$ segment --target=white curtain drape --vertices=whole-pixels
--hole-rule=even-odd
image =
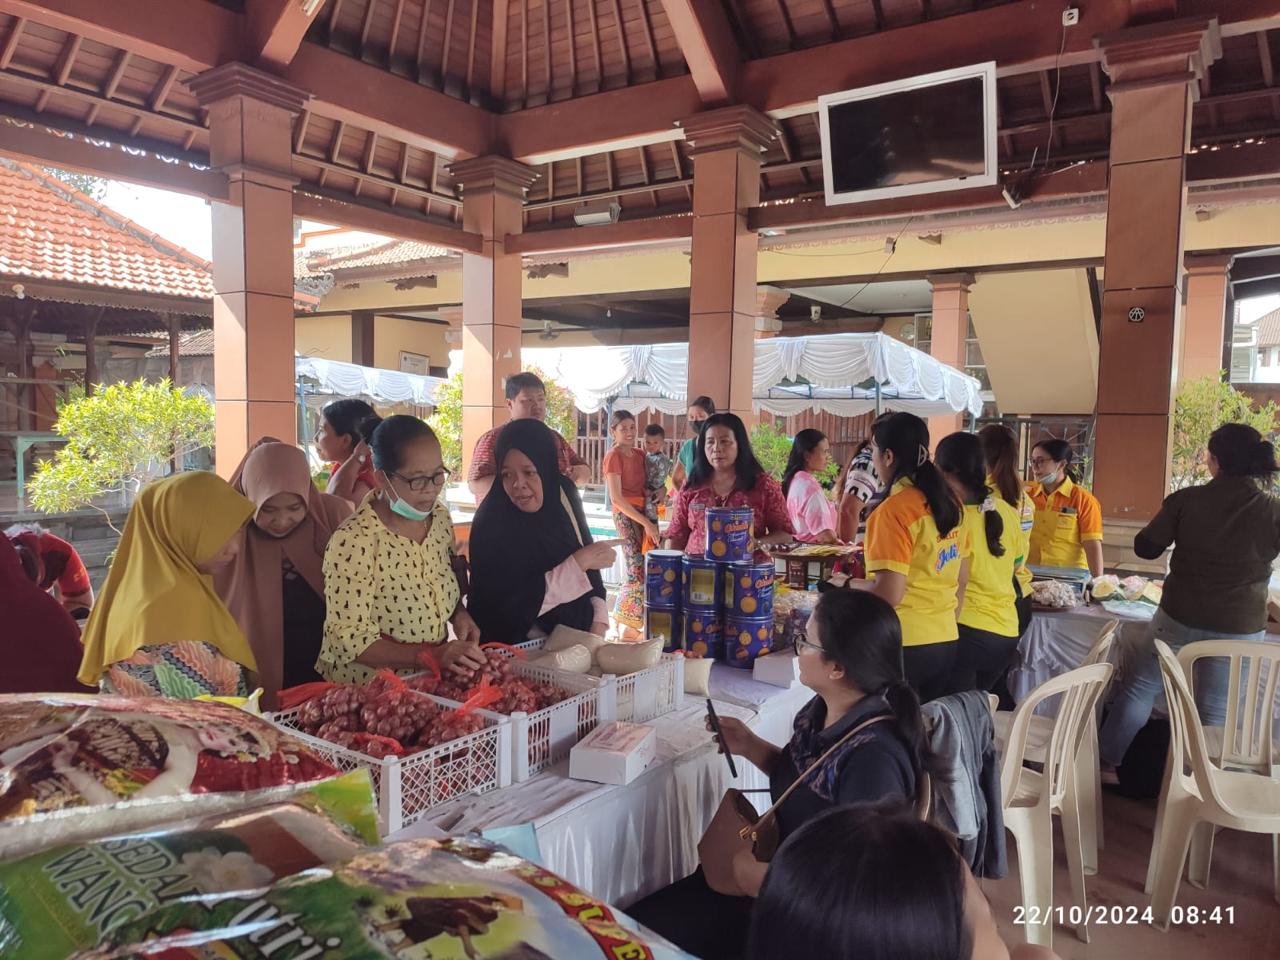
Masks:
[[[386,402],[410,402],[421,405],[431,405],[436,388],[445,381],[435,377],[427,377],[382,369],[366,367],[345,362],[309,357],[295,357],[295,376],[315,380],[326,390],[344,396],[364,395]]]

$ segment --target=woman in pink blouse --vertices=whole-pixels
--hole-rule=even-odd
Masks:
[[[733,414],[715,414],[707,420],[699,438],[693,470],[677,498],[667,537],[667,546],[693,555],[705,552],[705,510],[710,507],[750,507],[754,513],[754,539],[757,544],[784,543],[793,540],[794,532],[780,484],[764,470],[752,451],[746,429],[740,418]]]
[[[829,442],[823,433],[815,429],[803,429],[795,437],[782,483],[782,490],[786,497],[788,512],[798,540],[828,544],[838,542],[837,532],[839,519],[837,509],[816,478],[829,464]]]

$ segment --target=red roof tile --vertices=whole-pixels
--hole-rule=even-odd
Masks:
[[[1255,322],[1257,333],[1257,347],[1270,347],[1280,345],[1280,308],[1264,315]]]
[[[371,243],[312,251],[300,251],[295,256],[295,276],[302,277],[347,270],[380,267],[411,266],[455,257],[449,249],[416,241],[392,239]]]
[[[200,300],[213,298],[210,263],[163,239],[33,166],[0,160],[0,275]]]

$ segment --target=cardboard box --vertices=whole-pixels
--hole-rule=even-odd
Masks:
[[[755,659],[753,667],[753,677],[757,681],[785,688],[793,687],[800,683],[797,655],[792,651],[775,651]]]
[[[652,727],[619,721],[603,723],[571,749],[569,777],[608,784],[625,785],[636,779],[656,757],[656,733]]]

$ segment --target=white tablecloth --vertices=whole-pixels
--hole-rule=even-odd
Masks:
[[[1104,626],[1113,619],[1120,619],[1121,623],[1110,658],[1117,668],[1116,679],[1123,677],[1132,657],[1145,649],[1150,621],[1119,618],[1097,606],[1089,605],[1062,611],[1037,611],[1019,644],[1019,663],[1009,672],[1008,683],[1010,692],[1018,703],[1043,682],[1079,666],[1098,638]]]
[[[536,834],[544,866],[609,904],[623,907],[691,873],[697,865],[696,845],[728,786],[746,789],[767,787],[767,778],[752,765],[737,757],[738,780],[731,779],[725,759],[718,754],[704,725],[705,705],[700,698],[687,697],[683,709],[652,721],[658,741],[658,758],[636,781],[620,787],[569,779],[565,761],[520,784],[477,797],[461,799],[392,838],[453,834],[531,823]],[[748,672],[717,664],[713,669],[710,689],[719,716],[741,718],[760,736],[781,746],[789,739],[795,714],[814,695],[806,687],[784,689],[754,682]]]

